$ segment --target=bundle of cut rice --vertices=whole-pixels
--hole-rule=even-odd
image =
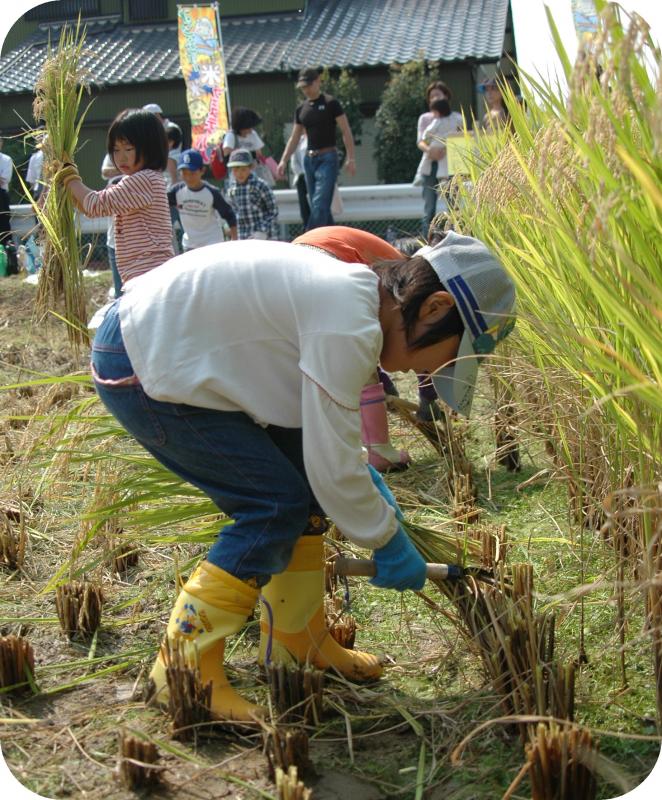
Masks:
[[[58,172],[63,164],[70,161],[75,153],[81,127],[89,106],[81,114],[80,105],[86,86],[83,64],[85,31],[80,27],[80,19],[75,28],[67,26],[63,27],[56,49],[49,44],[48,53],[35,88],[33,111],[35,119],[43,123],[46,134],[43,140],[44,163],[43,168],[43,179],[50,186],[39,203],[33,204],[41,229],[43,264],[37,292],[37,313],[55,312],[62,316],[67,324],[69,340],[76,349],[88,342],[87,320],[81,263],[82,259],[80,233],[74,217],[74,208],[70,195],[58,180]],[[63,313],[56,312],[61,300],[65,303]]]

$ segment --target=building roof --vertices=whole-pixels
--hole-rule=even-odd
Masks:
[[[356,67],[405,62],[416,59],[447,61],[468,59],[495,60],[501,57],[509,0],[309,0],[304,14],[273,14],[220,19],[227,74],[234,75],[285,72],[311,65],[331,67]],[[116,16],[88,21],[86,40],[89,53],[86,65],[94,85],[114,85],[151,82],[181,78],[176,23],[145,25],[126,25]],[[47,50],[49,38],[56,42],[62,24],[41,25],[23,44],[0,59],[0,94],[32,92]]]

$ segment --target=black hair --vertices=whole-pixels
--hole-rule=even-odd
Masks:
[[[442,117],[446,117],[450,116],[451,112],[450,104],[448,100],[444,98],[440,98],[430,103],[430,111],[437,111]]]
[[[233,109],[231,117],[231,126],[235,134],[239,134],[241,130],[252,129],[262,122],[261,118],[256,112],[251,109],[243,107],[237,107]]]
[[[443,92],[447,99],[450,101],[452,100],[452,92],[445,82],[440,80],[436,80],[429,84],[426,89],[425,95],[426,103],[429,107],[430,100],[430,96],[434,90],[438,90]]]
[[[429,227],[427,237],[427,244],[430,246],[434,246],[442,241],[446,238],[449,229],[454,230],[452,226],[445,221],[444,225],[448,225],[448,228],[443,228],[438,224],[436,224],[434,220]]]
[[[182,143],[183,137],[182,132],[180,128],[177,124],[173,123],[168,123],[165,128],[168,141],[171,142],[174,148],[180,147]]]
[[[109,129],[107,137],[107,150],[114,164],[113,151],[117,142],[123,140],[129,142],[136,150],[136,160],[142,159],[144,169],[151,169],[157,171],[165,171],[167,164],[169,148],[165,129],[162,123],[154,113],[140,109],[126,109],[118,114]]]
[[[410,236],[406,237],[402,237],[397,239],[393,242],[393,246],[405,256],[413,256],[423,245],[422,241],[417,237]]]
[[[461,336],[464,331],[464,325],[456,305],[452,306],[448,313],[439,321],[430,325],[420,337],[411,340],[421,307],[428,296],[435,292],[447,290],[428,261],[423,256],[414,256],[403,260],[383,261],[376,263],[373,268],[379,277],[383,288],[390,293],[399,306],[403,319],[407,346],[411,349],[421,349],[457,335]]]

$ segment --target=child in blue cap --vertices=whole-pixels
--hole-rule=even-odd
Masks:
[[[230,233],[230,239],[237,240],[237,224],[236,215],[218,188],[203,180],[205,166],[202,156],[197,150],[190,149],[183,151],[178,160],[178,170],[181,180],[168,191],[168,199],[170,206],[177,209],[183,230],[182,246],[185,251],[225,241],[225,237],[221,220],[226,220]]]

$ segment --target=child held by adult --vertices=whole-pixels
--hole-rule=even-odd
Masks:
[[[232,110],[231,119],[231,130],[226,133],[223,139],[222,146],[223,155],[226,160],[235,149],[247,149],[252,153],[254,160],[261,158],[265,144],[255,129],[262,121],[260,116],[253,109],[238,107]]]
[[[144,110],[127,109],[119,114],[110,126],[107,138],[107,151],[114,165],[122,176],[121,180],[99,191],[93,190],[82,183],[77,167],[71,162],[61,164],[54,178],[63,182],[78,208],[89,217],[112,216],[115,224],[115,252],[118,271],[124,288],[129,281],[158,266],[174,256],[170,214],[163,175],[168,157],[168,144],[164,127],[155,114]]]
[[[437,159],[437,176],[448,176],[446,145],[445,140],[448,135],[462,130],[462,126],[458,123],[457,116],[452,114],[450,104],[446,98],[438,98],[430,103],[430,112],[434,117],[425,129],[418,144],[423,152],[413,182],[415,186],[423,186],[425,177],[431,175],[433,161],[431,155],[435,155]]]
[[[229,228],[231,240],[237,239],[237,220],[234,212],[223,196],[220,190],[207,182],[203,178],[205,167],[201,154],[194,149],[184,150],[179,159],[178,168],[181,178],[168,192],[168,200],[171,207],[176,208],[183,230],[182,247],[184,252],[211,244],[226,241],[220,219],[225,220]]]

